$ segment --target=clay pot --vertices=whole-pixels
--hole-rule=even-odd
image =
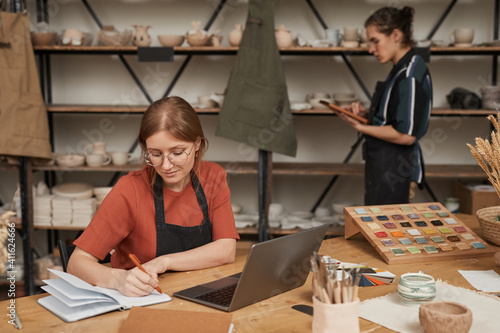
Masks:
[[[230,32],[228,37],[229,41],[229,44],[232,46],[239,46],[241,42],[243,33],[242,25],[240,24],[235,24],[235,29],[234,29]]]
[[[193,21],[191,24],[193,28],[186,33],[186,39],[187,43],[191,46],[206,46],[212,36],[209,36],[205,30],[200,29],[201,22],[199,21]]]
[[[135,46],[142,47],[146,47],[150,45],[152,41],[150,36],[148,33],[148,29],[151,27],[148,25],[132,25],[135,29],[135,33],[133,38],[133,42]]]
[[[291,34],[290,30],[286,30],[283,24],[280,24],[276,30],[275,31],[275,35],[277,44],[279,48],[284,48],[291,47],[293,44],[293,38]]]
[[[422,327],[426,333],[446,333],[450,332],[459,333],[468,333],[472,325],[472,313],[470,309],[461,304],[453,302],[431,302],[420,306],[419,311],[419,319]]]

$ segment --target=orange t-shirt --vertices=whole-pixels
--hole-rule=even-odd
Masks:
[[[113,248],[115,251],[111,258],[112,267],[128,269],[135,266],[127,255],[134,252],[141,262],[148,262],[156,257],[156,236],[155,213],[153,194],[148,176],[148,166],[138,171],[133,171],[125,176],[121,177],[102,203],[89,225],[78,239],[73,244],[102,260]],[[240,239],[236,229],[230,199],[230,193],[226,178],[226,173],[222,167],[214,163],[203,161],[201,165],[199,179],[207,200],[210,220],[212,224],[212,241],[227,238]],[[191,182],[182,191],[176,192],[163,188],[165,215],[165,223],[185,226],[193,226],[202,224],[203,215]]]

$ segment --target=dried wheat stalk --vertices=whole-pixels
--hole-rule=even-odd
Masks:
[[[474,147],[470,144],[466,144],[470,149],[473,156],[475,158],[479,165],[485,172],[490,182],[494,187],[500,198],[500,130],[499,132],[500,124],[500,115],[498,112],[496,118],[492,115],[487,117],[493,125],[494,129],[491,134],[491,144],[487,139],[477,138],[475,140],[476,146]]]

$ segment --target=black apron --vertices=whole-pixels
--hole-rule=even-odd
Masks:
[[[409,192],[413,170],[414,146],[399,145],[384,141],[371,136],[365,135],[365,142],[363,146],[363,154],[365,161],[365,205],[399,204],[409,202]],[[375,92],[372,98],[368,119],[373,123],[373,119],[390,78],[386,82],[378,81],[376,87]]]
[[[207,200],[202,187],[196,175],[192,171],[191,175],[192,185],[194,187],[197,199],[203,214],[203,221],[201,225],[193,226],[182,226],[166,223],[165,219],[162,178],[157,175],[154,187],[154,195],[155,213],[157,240],[156,257],[167,254],[181,252],[196,248],[209,243],[212,241],[212,225],[209,217]]]

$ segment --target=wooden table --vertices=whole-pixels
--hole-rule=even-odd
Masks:
[[[363,263],[374,267],[385,268],[399,277],[402,273],[423,271],[450,284],[470,289],[474,289],[457,271],[458,269],[469,270],[485,270],[492,269],[500,274],[500,267],[496,266],[492,257],[433,262],[418,264],[400,264],[390,265],[386,264],[368,242],[359,235],[348,241],[340,237],[325,240],[320,250],[320,254],[327,254],[344,262]],[[295,304],[312,304],[311,274],[304,286],[233,312],[234,332],[311,332],[312,317],[292,309]],[[128,311],[121,312],[117,311],[73,323],[66,323],[36,303],[36,300],[47,295],[43,294],[15,299],[16,308],[25,332],[117,332],[127,317]],[[169,295],[186,287],[205,282],[241,271],[247,255],[239,255],[233,264],[202,270],[186,272],[174,272],[163,274],[160,278],[161,289]],[[174,297],[171,302],[150,306],[154,308],[214,312],[219,311]],[[360,288],[359,296],[362,301],[396,291],[398,278],[392,285]],[[12,325],[8,324],[5,313],[10,301],[2,301],[0,305],[2,313],[0,324],[0,332],[17,332]],[[390,330],[360,318],[361,332],[391,332]],[[458,214],[457,217],[473,229],[477,234],[481,235],[476,218],[469,215]]]

